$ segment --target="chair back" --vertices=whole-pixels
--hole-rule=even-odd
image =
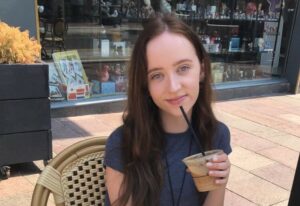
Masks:
[[[64,38],[64,35],[66,31],[65,23],[63,19],[56,19],[53,26],[53,33],[54,37],[57,37]]]
[[[46,206],[49,198],[49,194],[52,193],[54,198],[55,203],[57,206],[94,205],[104,205],[106,190],[104,178],[105,170],[103,165],[104,153],[106,138],[94,137],[74,144],[67,148],[59,154],[45,167],[38,180],[33,193],[31,206]]]

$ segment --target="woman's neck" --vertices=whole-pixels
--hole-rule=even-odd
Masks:
[[[188,129],[188,125],[183,116],[174,117],[176,116],[167,115],[165,114],[166,115],[161,115],[163,127],[164,131],[168,133],[180,133],[184,132]]]

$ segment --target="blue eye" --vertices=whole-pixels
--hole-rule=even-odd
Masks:
[[[162,74],[158,73],[151,75],[150,78],[152,80],[158,80],[162,78],[164,76]]]
[[[187,72],[190,68],[188,65],[185,65],[181,66],[178,70],[178,72],[183,73]]]

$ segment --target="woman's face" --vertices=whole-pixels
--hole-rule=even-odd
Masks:
[[[198,98],[201,66],[194,47],[189,40],[183,36],[165,31],[165,32],[151,40],[147,45],[146,52],[148,63],[148,86],[150,94],[155,104],[159,107],[162,118],[177,117],[182,117],[179,107],[182,105],[187,113],[191,116],[192,108]]]

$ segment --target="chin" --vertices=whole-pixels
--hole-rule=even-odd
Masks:
[[[169,116],[167,117],[179,118],[183,117],[183,114],[181,112],[179,107],[178,106],[178,110],[166,110],[162,111],[162,115]]]

